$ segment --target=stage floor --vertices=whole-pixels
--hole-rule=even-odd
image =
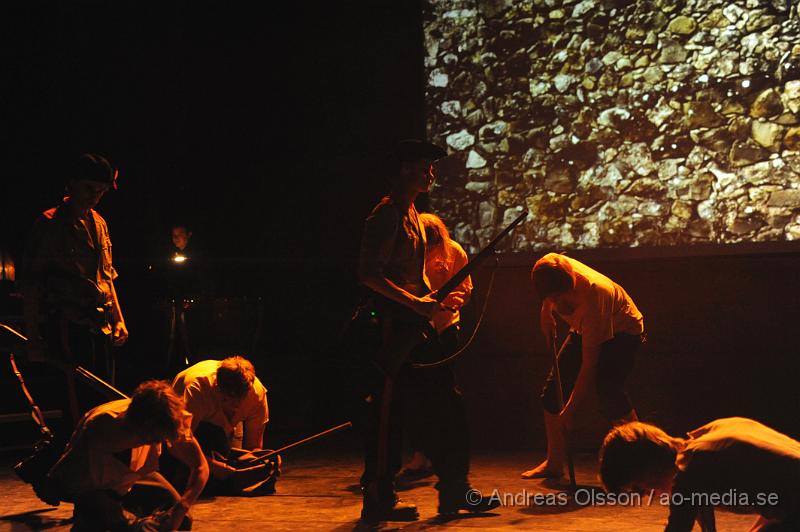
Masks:
[[[481,452],[473,457],[471,480],[474,487],[489,495],[496,490],[506,503],[491,513],[480,515],[465,514],[458,518],[444,522],[436,518],[435,478],[424,479],[402,489],[401,496],[419,507],[420,520],[409,523],[392,522],[379,525],[379,530],[491,530],[522,529],[556,531],[638,531],[663,530],[668,510],[655,499],[649,506],[646,496],[640,501],[620,501],[616,506],[601,498],[597,476],[594,458],[587,454],[576,458],[578,484],[585,487],[570,501],[560,496],[558,486],[547,485],[541,480],[523,480],[518,475],[541,457],[541,453],[501,452]],[[200,501],[192,510],[195,532],[211,531],[244,532],[254,530],[370,530],[358,521],[361,504],[358,482],[360,471],[360,456],[350,451],[322,452],[317,448],[284,457],[284,474],[277,484],[277,494],[255,498],[220,497]],[[7,462],[0,468],[0,531],[69,530],[72,505],[64,503],[58,508],[49,507],[36,498],[30,487],[17,479]],[[717,529],[724,531],[748,530],[756,517],[717,511]]]

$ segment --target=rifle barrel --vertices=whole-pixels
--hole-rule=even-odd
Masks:
[[[528,210],[523,210],[523,212],[504,229],[488,244],[480,251],[465,265],[457,272],[441,287],[436,292],[433,297],[441,303],[447,296],[452,291],[488,256],[494,253],[495,246],[529,215]]]

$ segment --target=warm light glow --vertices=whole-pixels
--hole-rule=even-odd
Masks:
[[[15,272],[15,265],[13,260],[10,255],[4,253],[0,250],[0,280],[10,281],[14,282],[16,277]]]
[[[180,254],[177,254],[172,258],[173,262],[178,263],[182,263],[186,261],[187,259],[188,258]]]

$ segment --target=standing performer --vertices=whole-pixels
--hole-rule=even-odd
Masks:
[[[105,193],[116,186],[117,171],[100,155],[84,154],[67,170],[68,195],[60,206],[46,211],[37,219],[27,243],[21,275],[21,287],[24,297],[24,317],[28,339],[27,352],[30,360],[41,361],[44,356],[79,365],[114,383],[114,362],[109,347],[122,345],[129,336],[114,284],[117,274],[112,264],[111,243],[106,222],[94,209]],[[69,384],[69,402],[73,425],[87,408],[78,404],[73,385]]]
[[[500,502],[485,497],[467,501],[469,463],[466,448],[466,423],[460,405],[460,398],[454,393],[452,382],[423,384],[424,374],[414,374],[406,362],[396,374],[384,374],[373,367],[366,399],[369,410],[365,428],[365,468],[361,480],[363,496],[362,519],[369,522],[388,520],[414,520],[419,517],[416,507],[399,500],[394,488],[394,478],[400,467],[401,459],[403,395],[413,396],[412,401],[432,406],[427,419],[445,426],[427,425],[420,430],[430,430],[427,448],[439,481],[436,486],[439,493],[439,513],[457,513],[459,509],[485,511],[497,506]],[[409,140],[398,143],[391,180],[391,191],[374,209],[365,222],[359,262],[359,277],[363,285],[375,293],[375,306],[382,317],[381,330],[384,347],[394,339],[412,334],[419,317],[429,320],[441,306],[430,294],[431,286],[425,266],[426,239],[414,202],[418,194],[428,191],[434,178],[432,163],[447,154],[440,147],[418,140]],[[402,318],[410,310],[418,316],[416,321]],[[430,392],[437,397],[420,397]]]
[[[148,381],[139,385],[130,399],[122,399],[103,404],[89,411],[78,424],[64,453],[48,474],[45,485],[45,496],[51,504],[61,500],[74,503],[74,530],[187,530],[191,528],[190,521],[184,522],[190,507],[198,498],[208,478],[208,466],[189,426],[189,414],[185,411],[183,402],[165,381]],[[157,472],[162,447],[187,466],[191,474],[182,496]]]
[[[563,395],[568,398],[563,408],[559,410],[557,384],[554,370],[550,373],[542,394],[547,442],[547,459],[535,468],[522,473],[523,478],[557,478],[562,476],[568,452],[563,432],[574,428],[574,418],[596,389],[601,413],[614,425],[636,420],[637,416],[623,388],[626,380],[634,365],[634,356],[644,338],[643,318],[633,301],[623,288],[607,277],[576,260],[561,254],[549,253],[536,262],[530,275],[535,291],[541,300],[540,325],[549,349],[553,349],[557,316],[569,325],[570,331],[562,347],[558,362],[562,379]]]
[[[433,290],[438,290],[457,272],[468,263],[467,254],[459,244],[452,239],[443,221],[436,215],[429,213],[420,213],[419,218],[424,228],[426,239],[425,268]],[[454,353],[460,346],[459,336],[460,326],[460,308],[468,302],[473,288],[469,275],[457,289],[452,291],[444,302],[442,308],[436,310],[431,319],[438,336],[441,351],[446,354]],[[412,480],[426,477],[433,474],[432,464],[423,449],[426,444],[424,437],[427,431],[417,425],[429,422],[424,412],[428,409],[421,404],[409,421],[408,426],[409,439],[414,451],[411,461],[404,466],[398,474],[398,480]],[[451,390],[457,396],[461,395],[456,385],[453,373],[449,365],[438,368],[423,370],[426,374],[417,374],[415,380],[431,384],[435,381],[438,389]],[[453,439],[466,447],[459,452],[467,453],[467,437]],[[458,403],[457,410],[463,416],[463,409],[460,398],[450,400]],[[423,397],[427,394],[421,393],[410,397]]]
[[[201,257],[196,252],[195,246],[190,246],[192,235],[186,224],[174,223],[170,231],[172,244],[169,255],[163,270],[169,303],[169,319],[168,342],[165,369],[167,374],[171,375],[189,366],[191,350],[187,324],[187,317],[194,300],[205,290],[199,276]]]

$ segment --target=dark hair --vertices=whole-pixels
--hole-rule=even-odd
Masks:
[[[68,176],[68,180],[86,180],[95,181],[107,184],[115,188],[115,184],[117,172],[105,158],[99,155],[90,153],[84,153],[73,163]]]
[[[404,163],[408,163],[426,159],[434,162],[447,156],[446,150],[433,143],[420,139],[410,138],[398,141],[387,155],[386,159],[386,168],[390,182],[394,182],[400,175]]]
[[[608,492],[620,492],[624,487],[653,473],[660,473],[674,468],[677,454],[676,439],[670,436],[658,427],[640,422],[631,422],[614,428],[606,436],[599,452],[600,470],[601,481]]]
[[[569,273],[560,268],[550,265],[533,267],[531,274],[531,280],[534,286],[534,289],[540,299],[544,299],[552,295],[565,292],[573,288],[573,280]]]
[[[131,402],[127,409],[126,418],[137,430],[156,440],[173,439],[177,436],[183,417],[185,406],[183,401],[176,393],[170,384],[164,381],[156,380],[150,380],[142,383],[136,388],[131,398]]]
[[[236,398],[242,398],[247,394],[255,379],[255,370],[253,364],[246,359],[240,356],[234,356],[223,359],[217,370],[217,385],[222,393],[228,396]]]
[[[425,140],[417,139],[405,139],[399,141],[395,147],[395,156],[399,162],[409,162],[424,159],[430,160],[432,162],[447,156],[447,151],[438,146]]]
[[[169,225],[170,229],[182,228],[186,230],[187,232],[191,232],[192,228],[188,221],[184,219],[173,219]]]

